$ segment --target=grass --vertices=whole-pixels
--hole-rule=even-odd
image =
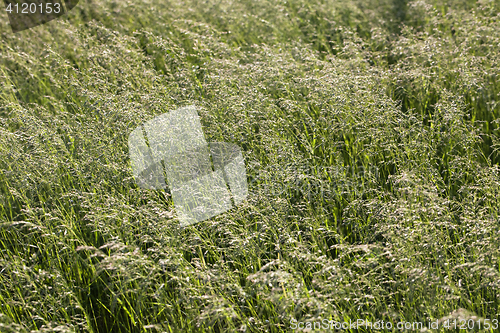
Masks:
[[[425,322],[447,318],[499,320],[500,308],[500,126],[500,1],[293,0],[283,1],[94,1],[83,1],[64,18],[13,35],[4,12],[0,24],[0,332],[291,332],[291,322],[344,321]],[[194,103],[198,107],[207,141],[224,141],[240,145],[246,161],[250,195],[244,204],[213,219],[180,229],[169,192],[142,190],[135,185],[128,157],[127,135],[138,125],[169,110]]]

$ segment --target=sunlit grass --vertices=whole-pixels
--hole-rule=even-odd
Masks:
[[[496,1],[336,1],[330,0],[169,2],[152,0],[143,2],[96,1],[80,3],[66,18],[13,35],[3,15],[0,31],[0,332],[182,332],[290,332],[291,321],[350,320],[426,322],[456,314],[461,318],[499,319],[500,309],[500,207],[499,130],[500,108],[500,4]],[[197,104],[207,141],[233,142],[243,149],[251,194],[242,205],[213,219],[180,229],[169,192],[142,190],[135,185],[128,159],[128,134],[137,126],[171,109]]]

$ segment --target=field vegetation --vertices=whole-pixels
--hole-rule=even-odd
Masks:
[[[15,34],[11,32],[5,11],[0,18],[0,332],[290,332],[292,320],[307,322],[324,320],[343,321],[425,322],[455,318],[480,321],[500,318],[500,0],[433,0],[165,0],[125,1],[82,0],[68,15],[44,25]],[[181,229],[168,191],[140,190],[132,176],[127,143],[129,133],[140,124],[170,110],[193,104],[198,107],[207,141],[227,141],[242,147],[247,170],[250,196],[241,206],[207,221]]]

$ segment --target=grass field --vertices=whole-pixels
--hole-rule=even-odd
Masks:
[[[494,332],[500,309],[500,0],[433,0],[244,0],[124,1],[83,0],[66,17],[23,32],[12,34],[5,11],[0,18],[0,332],[288,332],[307,322],[360,320],[415,323],[449,319],[474,320],[475,331]],[[128,134],[140,124],[170,110],[192,104],[197,105],[207,141],[225,141],[241,146],[247,169],[249,196],[243,204],[207,221],[181,229],[169,192],[138,189],[134,181],[128,155]],[[375,332],[367,326],[350,332]]]

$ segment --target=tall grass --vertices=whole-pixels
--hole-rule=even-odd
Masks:
[[[499,132],[500,100],[500,3],[496,1],[291,0],[287,1],[82,1],[65,18],[13,35],[3,15],[0,31],[0,331],[13,332],[285,332],[291,330],[290,321],[351,320],[426,322],[455,315],[461,318],[498,319],[500,312],[500,205]],[[142,190],[135,185],[128,159],[127,135],[138,125],[166,111],[190,104],[197,104],[207,140],[231,142],[243,147],[251,193],[244,204],[213,219],[180,229],[169,192]]]

